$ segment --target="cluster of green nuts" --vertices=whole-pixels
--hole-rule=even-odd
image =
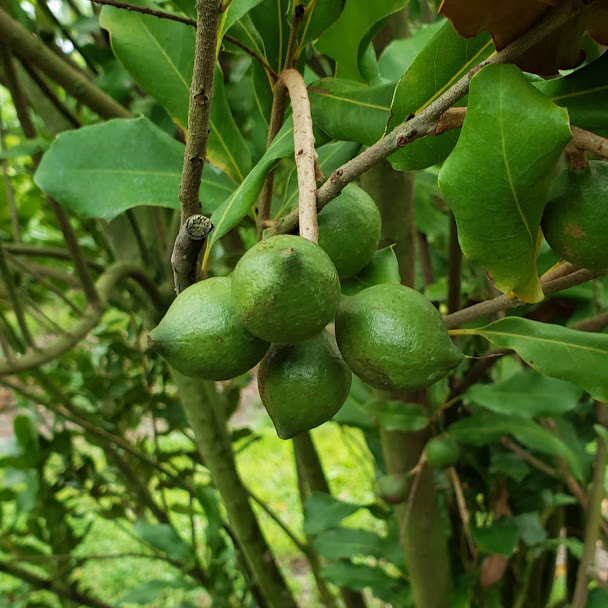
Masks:
[[[340,279],[356,275],[370,262],[379,242],[381,227],[380,215],[373,200],[357,186],[350,185],[318,214],[319,244],[291,235],[280,235],[264,239],[246,252],[237,264],[231,277],[211,278],[189,287],[177,297],[161,322],[150,334],[150,343],[176,369],[185,375],[212,380],[225,380],[245,373],[261,361],[258,374],[259,394],[280,438],[286,439],[324,423],[336,414],[348,397],[353,372],[372,387],[389,391],[408,391],[422,389],[441,379],[462,361],[463,354],[452,342],[436,308],[417,291],[397,284],[383,284],[369,287],[352,296],[342,295]],[[335,336],[324,328],[335,319]]]

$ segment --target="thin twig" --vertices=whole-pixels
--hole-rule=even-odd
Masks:
[[[553,478],[559,479],[560,475],[557,470],[547,465],[529,452],[510,439],[505,437],[504,436],[501,440],[502,445],[519,456],[535,468]]]
[[[23,337],[28,346],[35,348],[35,343],[32,335],[29,329],[22,304],[15,285],[12,273],[9,269],[6,260],[6,255],[0,243],[0,275],[3,280],[16,318]]]
[[[511,63],[527,50],[586,9],[592,2],[580,0],[568,0],[559,6],[547,12],[546,16],[535,26],[502,50],[479,64],[466,74],[444,93],[410,120],[406,120],[389,133],[356,157],[335,170],[319,190],[317,199],[319,210],[339,194],[346,185],[383,159],[415,140],[433,133],[442,114],[468,93],[471,78],[485,65],[501,63]],[[269,237],[275,234],[294,232],[298,222],[298,209],[295,210],[277,222],[269,232]]]
[[[452,483],[454,490],[459,511],[470,552],[474,562],[477,562],[478,557],[478,553],[473,540],[470,527],[470,514],[467,507],[461,483],[456,469],[452,466],[449,470]]]
[[[504,295],[468,307],[457,312],[444,317],[444,322],[449,329],[454,329],[468,322],[506,310],[527,305],[515,298],[511,299]],[[579,269],[567,275],[548,282],[543,285],[543,289],[545,296],[551,295],[558,292],[581,284],[604,275],[608,273],[608,270],[599,271],[595,271],[584,269]]]
[[[601,519],[601,506],[604,495],[604,481],[607,459],[607,450],[603,439],[599,437],[597,441],[597,450],[594,470],[593,483],[589,499],[589,507],[587,511],[587,519],[583,551],[577,572],[574,594],[571,606],[575,608],[585,608],[588,592],[589,570],[594,568],[596,548]]]
[[[301,74],[297,71],[290,68],[281,73],[278,82],[285,86],[289,93],[293,112],[294,134],[294,144],[299,196],[299,214],[300,236],[318,244],[317,204],[316,199],[317,192],[315,167],[318,158],[314,145],[314,139],[312,119],[307,89]]]

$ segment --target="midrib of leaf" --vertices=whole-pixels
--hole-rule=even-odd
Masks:
[[[502,92],[500,92],[498,96],[499,102],[499,116],[500,114],[499,124],[503,156],[504,163],[506,170],[509,184],[516,207],[529,236],[532,249],[535,250],[535,241],[532,235],[531,231],[520,204],[516,190],[514,185],[510,168],[509,160],[506,149],[506,142],[504,128],[502,97]]]
[[[283,38],[282,17],[281,4],[281,0],[277,0],[278,19],[279,41],[278,65],[277,72],[279,73],[281,72],[282,60]]]
[[[226,145],[223,138],[213,122],[210,121],[211,128],[214,133],[227,154],[229,159],[233,165],[239,179],[242,182],[244,178],[232,154]]]
[[[581,96],[601,91],[608,90],[608,85],[598,87],[575,92],[567,93],[551,97],[551,100],[555,102],[555,101],[568,98]]]
[[[550,343],[566,347],[576,348],[599,353],[604,355],[608,355],[608,350],[602,350],[597,348],[571,343],[561,341],[548,338],[543,338],[535,336],[531,336],[506,332],[492,331],[474,330],[476,334],[486,336],[486,335],[490,336],[499,335],[514,338],[518,338],[528,340],[534,340],[540,342]]]
[[[318,89],[312,88],[310,92],[348,103],[374,109],[390,112],[390,107],[383,106],[357,100],[350,99],[346,98]]]
[[[161,53],[165,58],[170,67],[174,70],[186,89],[188,97],[190,93],[190,87],[178,68],[159,43],[148,27],[140,14],[139,13],[138,17],[146,32]],[[244,179],[231,153],[220,134],[214,122],[210,118],[210,125],[217,137],[223,149],[233,166],[233,169],[236,173],[241,181]]]

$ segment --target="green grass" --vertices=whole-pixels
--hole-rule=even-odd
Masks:
[[[248,485],[293,531],[298,537],[302,538],[302,513],[295,474],[291,441],[279,440],[268,417],[264,414],[256,418],[255,429],[260,438],[238,452],[237,463],[241,475]],[[367,451],[362,435],[353,429],[343,430],[332,422],[314,430],[312,435],[321,457],[327,477],[334,495],[344,500],[364,504],[374,501],[373,483],[374,475],[371,457]],[[113,559],[90,560],[77,569],[74,574],[89,593],[111,604],[117,602],[121,596],[143,584],[158,580],[170,582],[179,577],[179,573],[167,563],[159,560],[125,557]],[[314,584],[306,560],[279,526],[258,506],[254,505],[263,531],[300,603],[311,608],[318,606]],[[93,516],[94,522],[85,540],[75,552],[79,555],[105,555],[132,552],[142,553],[148,551],[135,537],[129,524]],[[190,592],[170,588],[166,593],[158,593],[154,601],[147,605],[156,608],[177,608],[183,600],[189,598],[198,606],[205,606],[206,602],[200,591]],[[371,516],[367,510],[363,509],[347,519],[344,524],[382,532],[383,524]],[[177,514],[172,518],[178,530],[186,539],[190,539],[190,520],[186,515]],[[0,596],[20,586],[16,580],[0,574]],[[167,493],[168,503],[185,502],[184,492],[175,490]],[[204,520],[199,518],[197,529],[199,544],[204,542]],[[166,441],[174,445],[184,441],[183,437],[170,436]],[[81,505],[84,512],[95,505],[87,500]],[[103,466],[103,458],[100,452],[93,457]]]

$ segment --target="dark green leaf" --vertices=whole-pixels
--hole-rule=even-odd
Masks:
[[[540,80],[532,83],[555,103],[568,109],[571,123],[581,128],[594,131],[608,128],[608,113],[606,109],[608,105],[608,55],[604,53],[600,58],[563,78],[551,80]]]
[[[570,382],[580,387],[598,401],[608,401],[608,377],[605,372],[608,367],[608,335],[579,331],[552,324],[538,322],[516,317],[509,317],[480,328],[466,331],[482,336],[496,346],[515,350],[526,363],[542,374]]]
[[[391,589],[394,591],[404,586],[404,582],[389,575],[385,571],[380,568],[362,564],[354,564],[348,561],[339,561],[328,564],[322,568],[322,576],[331,583],[339,587],[345,587],[353,590],[360,591],[366,588],[370,588],[374,594],[382,599],[383,592]]]
[[[530,512],[521,514],[513,518],[517,527],[519,536],[524,543],[529,546],[535,546],[545,541],[547,537],[547,533],[542,524],[538,512]]]
[[[280,158],[293,154],[293,127],[290,119],[283,127],[267,151],[238,187],[214,212],[211,218],[214,227],[207,244],[203,265],[205,265],[211,249],[215,242],[241,221],[245,217],[261,191],[266,176]]]
[[[353,375],[350,393],[344,405],[332,419],[337,423],[364,429],[371,429],[375,427],[375,420],[367,408],[366,405],[373,396],[372,388],[357,377]]]
[[[481,446],[499,440],[504,436],[511,434],[519,441],[530,449],[547,454],[564,456],[577,479],[582,479],[582,465],[572,450],[555,435],[530,419],[514,416],[510,416],[489,412],[481,412],[470,417],[458,421],[449,427],[449,434],[461,443]]]
[[[494,49],[490,36],[485,33],[471,39],[463,39],[455,32],[450,23],[446,23],[418,55],[407,72],[397,84],[392,104],[388,130],[392,130],[410,115],[419,113],[473,67],[488,56]],[[439,162],[446,158],[456,143],[458,136],[457,132],[449,131],[437,137],[427,137],[413,142],[388,158],[395,169],[409,170],[426,168]]]
[[[491,554],[499,554],[509,557],[513,552],[517,544],[518,536],[518,527],[513,518],[503,517],[488,527],[478,528],[471,528],[474,543],[481,552]]]
[[[546,416],[554,416],[574,409],[582,395],[582,391],[573,384],[552,378],[546,377],[528,370],[515,375],[503,381],[490,384],[475,384],[466,393],[466,397],[486,408],[500,413],[511,414],[532,418]]]
[[[370,286],[386,283],[401,284],[401,279],[399,271],[398,261],[391,245],[375,252],[370,263],[357,275],[341,281],[341,285],[343,294],[351,296]]]
[[[349,0],[339,18],[319,39],[316,44],[317,49],[335,60],[337,65],[337,77],[352,80],[362,80],[358,65],[360,53],[366,45],[361,43],[366,39],[373,26],[384,18],[396,12],[406,6],[409,0],[375,0],[371,3],[367,0]]]
[[[363,506],[342,501],[328,494],[315,492],[310,495],[304,506],[304,533],[308,535],[316,535],[326,530],[339,526],[342,521],[360,509]]]
[[[163,105],[178,124],[187,132],[188,110],[194,58],[195,29],[187,25],[135,12],[129,12],[110,6],[104,6],[100,16],[100,25],[110,32],[113,51],[122,64],[143,89]],[[246,143],[235,122],[227,102],[221,70],[216,67],[207,156],[212,164],[229,174],[236,183],[240,182],[251,168],[251,157]],[[138,0],[138,4],[151,8],[155,6],[146,0]]]
[[[439,183],[456,218],[460,245],[465,256],[482,264],[492,277],[498,289],[506,293],[514,292],[523,302],[539,302],[544,297],[537,274],[536,259],[539,243],[539,230],[542,213],[547,200],[553,170],[565,146],[571,138],[567,111],[555,105],[530,84],[517,67],[510,65],[490,65],[482,69],[471,81],[467,114],[458,143],[439,173]]]
[[[358,82],[328,78],[313,83],[309,88],[312,115],[314,124],[333,139],[356,142],[368,145],[374,143],[383,135],[390,110],[390,105],[395,85],[391,83],[372,87]]]
[[[345,558],[350,558],[356,555],[363,555],[372,556],[378,558],[384,557],[385,547],[385,540],[376,534],[363,529],[337,528],[323,532],[316,537],[314,541],[314,545],[318,552],[324,557],[331,560],[335,560]]]

